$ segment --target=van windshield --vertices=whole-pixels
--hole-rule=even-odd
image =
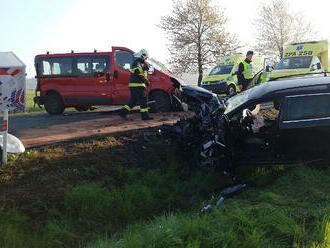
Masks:
[[[150,58],[146,61],[150,64],[157,70],[164,72],[171,73],[169,69],[162,63],[153,58]]]
[[[283,58],[278,64],[275,68],[275,70],[290,69],[296,69],[305,68],[309,68],[311,63],[312,57],[313,56],[301,56],[299,57],[295,57]]]
[[[214,67],[209,74],[210,76],[213,75],[219,75],[230,74],[232,70],[233,66],[234,65],[221,65]]]

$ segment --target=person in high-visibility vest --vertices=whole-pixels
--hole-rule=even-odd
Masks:
[[[239,64],[238,72],[237,73],[238,84],[241,90],[242,91],[246,90],[249,84],[253,78],[255,73],[253,69],[252,61],[253,51],[248,51],[246,55],[246,59]]]
[[[142,120],[152,120],[153,118],[149,116],[147,102],[147,93],[145,88],[149,86],[149,82],[147,78],[149,67],[147,63],[145,62],[148,57],[148,53],[146,49],[142,49],[142,50],[134,55],[136,58],[132,65],[132,69],[130,71],[130,82],[129,80],[130,98],[129,103],[123,107],[119,114],[122,118],[127,119],[127,114],[131,111],[134,106],[139,105],[140,107],[141,116]]]

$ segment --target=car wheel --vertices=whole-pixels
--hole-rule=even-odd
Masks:
[[[228,96],[231,96],[236,94],[236,87],[232,84],[228,86],[227,93]]]
[[[150,112],[167,112],[171,110],[171,104],[170,97],[166,92],[160,91],[154,91],[156,92],[152,92],[150,96],[150,101],[154,101],[155,102],[151,104]]]
[[[48,113],[52,115],[58,115],[63,113],[65,108],[64,105],[64,104],[60,95],[56,93],[51,93],[46,96],[45,103],[45,108]]]
[[[75,109],[80,112],[87,111],[90,109],[90,106],[82,105],[84,106],[76,106]]]

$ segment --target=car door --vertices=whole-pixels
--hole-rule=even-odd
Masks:
[[[86,104],[91,105],[106,105],[111,104],[112,100],[111,95],[112,89],[112,85],[106,78],[106,74],[109,70],[110,64],[110,60],[109,56],[103,55],[81,55],[79,56],[75,56],[74,61],[74,72],[75,76],[74,81],[74,91],[71,97],[67,97],[65,100],[70,103],[76,105]]]
[[[298,159],[315,159],[322,158],[329,153],[330,149],[328,144],[330,136],[330,93],[319,93],[317,94],[309,94],[289,96],[285,97],[281,105],[279,124],[280,134],[280,146],[282,147],[282,151],[290,157],[294,157]]]
[[[113,47],[112,53],[113,63],[113,104],[126,104],[130,97],[130,93],[128,85],[130,78],[130,72],[131,66],[134,60],[133,51],[129,50],[129,49],[117,47]]]

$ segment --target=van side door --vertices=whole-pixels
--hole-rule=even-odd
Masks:
[[[65,101],[73,105],[80,105],[84,104],[93,105],[108,105],[112,103],[111,97],[112,87],[111,83],[106,79],[106,75],[109,70],[110,64],[110,60],[109,56],[103,55],[75,55],[73,66],[75,78],[72,86],[74,90],[72,96],[65,98]]]

